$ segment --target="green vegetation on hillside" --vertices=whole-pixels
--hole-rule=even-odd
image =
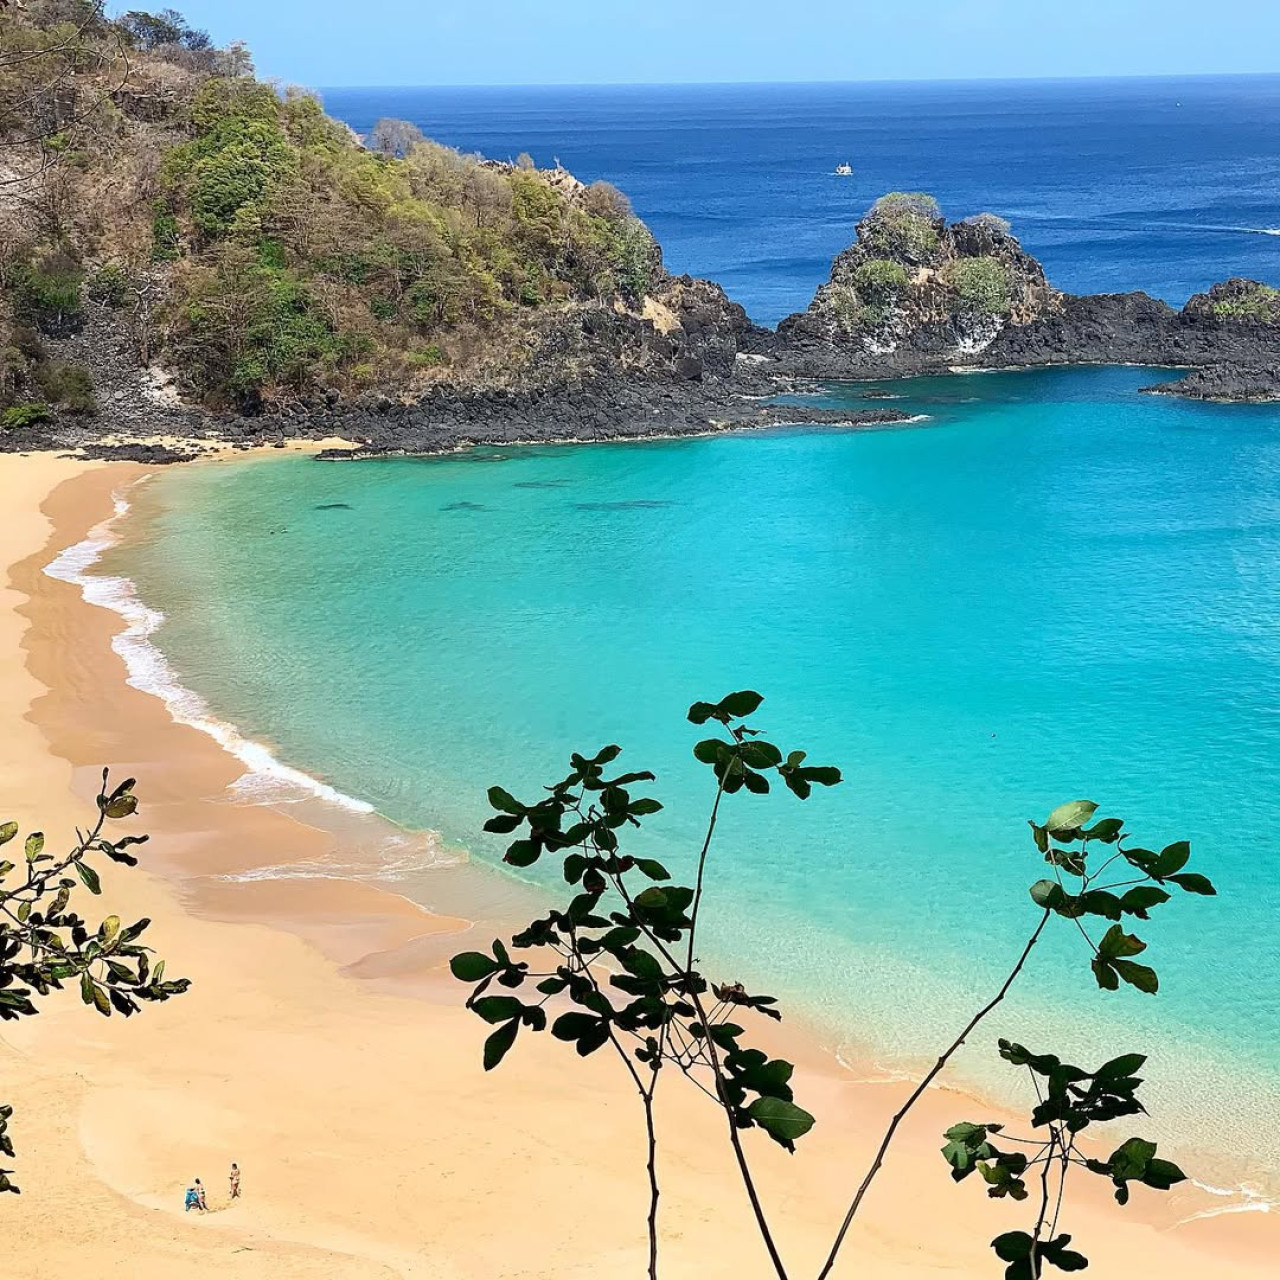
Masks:
[[[1280,290],[1260,283],[1251,282],[1249,287],[1232,296],[1215,299],[1211,305],[1212,314],[1220,319],[1271,324],[1280,323]]]
[[[987,256],[958,258],[946,272],[947,283],[955,290],[958,308],[962,313],[981,316],[993,316],[1007,314],[1010,303],[1008,274],[1004,265],[998,258]]]
[[[860,230],[859,241],[871,252],[883,257],[899,257],[914,262],[926,261],[940,245],[937,224],[942,215],[935,198],[925,193],[891,192],[879,198],[873,205]]]
[[[528,358],[522,335],[567,306],[593,304],[638,308],[662,272],[658,249],[621,194],[607,184],[583,185],[566,173],[486,161],[437,146],[404,122],[381,122],[367,150],[347,127],[327,117],[315,98],[298,90],[281,95],[254,78],[243,49],[217,50],[171,11],[107,21],[81,0],[32,0],[26,12],[0,8],[3,45],[29,51],[25,59],[0,58],[0,90],[29,110],[0,114],[0,141],[17,159],[23,200],[6,203],[0,255],[0,394],[8,401],[34,398],[39,380],[39,337],[62,337],[85,324],[89,307],[132,307],[139,348],[171,362],[188,392],[214,406],[255,407],[264,402],[376,386],[403,389],[452,365]]]

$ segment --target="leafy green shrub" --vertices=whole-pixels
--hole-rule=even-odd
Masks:
[[[1271,324],[1280,322],[1280,290],[1259,283],[1233,297],[1216,299],[1211,305],[1212,314],[1219,319]]]
[[[158,203],[153,216],[152,231],[152,260],[159,262],[176,260],[181,255],[181,230],[177,219],[172,210],[162,203]]]
[[[847,332],[855,332],[868,323],[874,323],[874,315],[854,288],[847,286],[833,286],[828,295],[828,303],[837,322]]]
[[[42,392],[47,399],[74,414],[90,415],[98,412],[92,377],[88,369],[81,365],[58,361],[50,361],[41,366],[37,373],[37,379]]]
[[[230,118],[276,124],[279,120],[282,102],[272,86],[247,77],[210,77],[202,83],[190,109],[190,121],[199,134],[209,134]]]
[[[1006,219],[991,212],[984,212],[964,218],[963,222],[968,225],[983,229],[1002,236],[1009,235],[1011,231],[1011,223]]]
[[[436,367],[447,363],[447,357],[444,351],[437,345],[432,344],[420,350],[410,352],[408,358],[410,365],[415,368],[424,369]]]
[[[84,320],[81,292],[83,273],[78,263],[64,253],[54,253],[38,262],[22,265],[14,273],[12,292],[14,318],[19,324],[29,326],[48,336],[63,337],[79,332]]]
[[[859,228],[859,237],[864,246],[879,255],[905,258],[909,261],[919,262],[927,260],[936,252],[939,242],[936,224],[941,215],[937,200],[924,193],[910,193],[894,192],[878,198]]]
[[[860,264],[853,272],[853,283],[860,297],[870,302],[885,302],[907,288],[910,282],[910,277],[905,267],[899,262],[889,259],[870,259]]]
[[[12,406],[0,413],[0,425],[7,429],[19,429],[48,422],[53,419],[53,412],[49,405],[41,402],[30,402]]]
[[[634,218],[613,223],[610,230],[613,243],[611,258],[618,284],[628,301],[639,303],[652,290],[657,262],[656,242],[646,226]]]
[[[119,264],[109,263],[101,267],[89,277],[85,286],[88,297],[95,302],[115,309],[124,305],[128,292],[128,277]]]
[[[191,173],[188,195],[193,223],[209,238],[218,238],[231,230],[236,219],[247,206],[260,206],[271,189],[288,171],[292,162],[292,155],[276,122],[235,117],[222,123],[196,151],[202,152]]]
[[[962,312],[973,315],[992,316],[1008,314],[1010,302],[1008,274],[1002,262],[997,258],[985,256],[972,258],[961,258],[952,265],[947,275],[947,282],[956,293],[958,304]]]
[[[939,203],[932,195],[922,192],[889,192],[877,199],[872,206],[868,216],[888,218],[913,217],[934,221],[941,219],[941,211]]]

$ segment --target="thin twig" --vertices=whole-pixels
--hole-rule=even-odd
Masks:
[[[901,1122],[980,1022],[1002,1002],[1039,939],[1052,913],[1047,908],[1013,968],[994,997],[973,1016],[958,1036],[938,1059],[893,1118],[861,1183],[847,1211],[825,1263],[817,1279],[824,1280],[831,1273],[848,1231],[867,1192],[882,1166],[885,1156]]]

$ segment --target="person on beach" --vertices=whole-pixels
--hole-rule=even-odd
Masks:
[[[199,1209],[202,1213],[207,1211],[206,1190],[200,1179],[196,1177],[194,1185],[197,1195]]]
[[[229,1177],[230,1197],[232,1200],[240,1198],[241,1190],[241,1175],[237,1165],[234,1161],[231,1165]]]

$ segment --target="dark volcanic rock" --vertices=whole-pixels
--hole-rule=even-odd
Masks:
[[[1266,368],[1248,369],[1215,365],[1198,369],[1179,379],[1143,388],[1148,393],[1227,402],[1257,402],[1280,401],[1280,368],[1274,365]]]

